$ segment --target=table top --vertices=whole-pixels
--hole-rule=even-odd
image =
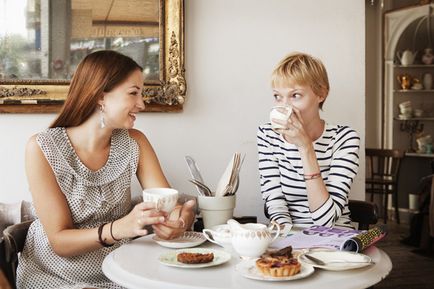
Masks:
[[[160,263],[158,259],[161,255],[173,250],[159,245],[152,239],[153,234],[132,241],[111,252],[105,259],[102,266],[103,273],[113,281],[127,288],[147,288],[151,289],[164,288],[183,289],[216,288],[281,288],[290,284],[297,288],[333,289],[344,288],[348,289],[355,288],[367,288],[379,282],[387,276],[392,268],[391,260],[385,252],[373,246],[362,252],[371,257],[376,264],[364,268],[342,271],[328,271],[316,268],[313,274],[303,279],[277,282],[259,281],[246,278],[236,271],[235,267],[241,260],[236,254],[232,254],[231,260],[218,266],[202,268],[184,268],[170,267]],[[200,246],[201,248],[224,249],[208,242]]]

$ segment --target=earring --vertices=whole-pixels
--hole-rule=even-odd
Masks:
[[[100,127],[103,128],[107,125],[105,125],[104,116],[104,108],[102,104],[100,107]]]

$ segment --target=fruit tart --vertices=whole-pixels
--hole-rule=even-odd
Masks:
[[[280,250],[276,252],[262,255],[256,262],[256,267],[262,274],[266,276],[277,277],[287,277],[295,275],[299,273],[301,269],[301,265],[296,258],[295,259],[292,253],[292,247],[290,246]]]

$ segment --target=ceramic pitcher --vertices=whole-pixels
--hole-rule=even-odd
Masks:
[[[403,66],[407,66],[413,64],[416,56],[418,52],[417,51],[413,52],[408,49],[401,53],[400,51],[397,52],[397,56]]]
[[[240,224],[235,220],[232,219],[228,221],[232,235],[232,245],[234,249],[241,257],[248,258],[254,258],[258,257],[265,252],[269,245],[279,236],[280,232],[280,226],[276,222],[272,221],[269,227],[263,224],[255,223]],[[275,232],[272,228],[276,228]]]

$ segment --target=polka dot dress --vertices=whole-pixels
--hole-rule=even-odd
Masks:
[[[70,142],[65,128],[52,128],[38,134],[37,141],[50,165],[69,206],[75,228],[96,228],[104,222],[110,222],[124,216],[130,211],[131,197],[130,189],[132,176],[136,174],[139,154],[138,144],[130,137],[127,130],[114,130],[112,135],[110,152],[107,163],[100,169],[96,171],[92,171],[83,164],[75,152]],[[17,272],[17,288],[81,288],[85,287],[100,288],[123,288],[107,279],[101,269],[102,262],[106,255],[121,245],[122,241],[109,248],[102,248],[79,256],[69,257],[60,257],[52,250],[40,221],[36,219],[29,229],[24,249],[19,258],[19,264]]]

